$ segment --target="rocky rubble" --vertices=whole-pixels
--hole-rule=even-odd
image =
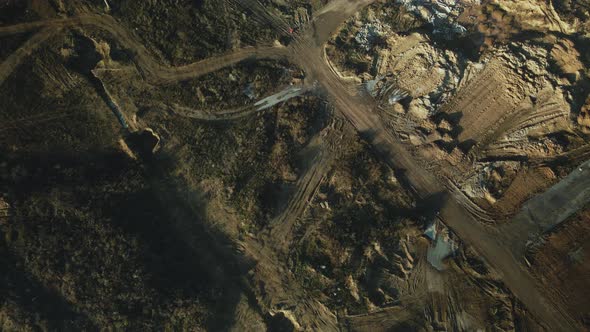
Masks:
[[[397,0],[396,4],[419,20],[430,24],[420,33],[395,32],[398,23],[389,16],[390,6],[377,4],[350,21],[328,50],[337,71],[363,82],[363,87],[393,119],[395,131],[409,144],[415,147],[424,159],[453,164],[457,169],[445,168],[470,197],[492,205],[501,198],[518,172],[525,172],[527,165],[510,159],[551,158],[578,146],[577,140],[568,138],[571,127],[588,134],[590,126],[589,101],[578,111],[574,108],[587,74],[578,41],[563,35],[572,32],[573,26],[561,18],[551,4],[538,1],[425,1]],[[461,43],[478,35],[482,38],[477,56],[473,57]],[[348,38],[342,32],[356,37],[370,35],[369,31],[380,38],[380,43],[365,42],[370,38],[355,38],[358,43],[338,44]],[[355,54],[368,65],[360,67],[357,62],[339,60],[338,50],[346,55]],[[493,169],[510,169],[510,176],[501,175]]]
[[[433,27],[433,33],[439,35],[448,40],[463,36],[468,30],[457,21],[462,12],[469,6],[480,4],[479,0],[458,1],[454,0],[440,0],[434,1],[412,0],[395,0],[409,11],[423,20],[430,23]]]

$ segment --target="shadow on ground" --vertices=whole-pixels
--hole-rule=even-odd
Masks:
[[[0,154],[0,192],[5,194],[12,209],[7,222],[0,225],[2,260],[8,272],[2,281],[0,291],[6,295],[4,301],[13,301],[49,329],[90,328],[94,325],[120,327],[119,323],[128,328],[190,328],[191,320],[197,321],[208,330],[226,330],[233,324],[234,312],[242,293],[242,281],[250,264],[241,258],[227,237],[209,226],[203,214],[206,203],[197,199],[201,194],[186,191],[167,174],[169,160],[154,157],[145,165],[117,151],[99,151],[21,154],[5,151]],[[112,322],[111,314],[124,322]],[[59,284],[62,279],[75,280],[73,285],[64,281]]]

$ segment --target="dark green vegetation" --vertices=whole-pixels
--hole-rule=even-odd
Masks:
[[[590,19],[590,1],[586,0],[575,0],[577,1],[569,0],[562,0],[558,1],[555,1],[554,4],[556,10],[560,15],[563,19],[570,20],[578,19],[584,23]]]
[[[164,59],[176,65],[202,59],[223,52],[232,48],[272,41],[276,37],[271,29],[244,16],[240,10],[226,1],[206,0],[186,0],[182,1],[165,1],[161,2],[139,1],[125,1],[113,2],[112,15],[120,18],[145,41],[161,52]]]
[[[240,64],[198,78],[164,86],[159,89],[145,91],[141,91],[142,97],[152,100],[167,102],[194,109],[212,111],[221,111],[235,109],[246,105],[250,105],[269,94],[273,94],[288,86],[294,77],[302,77],[301,72],[285,63],[280,63],[273,61],[246,61]]]
[[[323,127],[326,120],[326,113],[320,100],[311,96],[301,101],[288,102],[277,110],[247,117],[233,122],[209,122],[178,116],[171,116],[164,110],[156,108],[143,109],[141,119],[161,134],[164,141],[169,141],[171,152],[179,162],[173,172],[188,182],[196,185],[201,182],[214,182],[223,200],[227,200],[239,213],[248,226],[262,226],[275,215],[288,194],[290,186],[298,176],[300,158],[297,153],[305,146],[316,132]]]
[[[123,22],[138,37],[146,43],[147,48],[153,51],[154,55],[169,63],[176,65],[188,63],[240,47],[270,44],[276,39],[286,40],[284,34],[273,27],[273,19],[260,14],[261,10],[251,4],[262,5],[262,11],[269,9],[282,18],[281,23],[293,26],[302,22],[302,17],[325,4],[328,0],[292,0],[280,1],[264,0],[260,1],[242,0],[172,0],[156,1],[110,0],[109,14]],[[104,0],[72,0],[63,2],[62,11],[70,15],[76,15],[82,9],[102,13],[107,12]]]
[[[97,38],[93,33],[72,29],[52,39],[26,59],[0,87],[0,196],[9,206],[7,218],[0,216],[0,263],[4,272],[0,278],[0,330],[91,330],[105,328],[132,330],[224,330],[232,325],[246,264],[236,257],[226,236],[206,226],[208,199],[217,199],[236,211],[246,232],[257,229],[278,213],[284,203],[299,172],[301,157],[297,154],[326,123],[328,113],[323,101],[313,96],[291,101],[259,115],[251,114],[237,121],[208,122],[170,113],[166,108],[158,107],[162,102],[219,111],[253,102],[243,91],[250,83],[256,98],[275,93],[300,73],[286,64],[270,62],[247,62],[198,79],[157,87],[143,83],[139,76],[128,96],[137,99],[138,122],[153,129],[163,140],[156,155],[127,150],[136,137],[123,130],[97,89],[90,72],[100,59],[87,35]],[[124,65],[133,66],[125,51],[113,42],[110,57]],[[205,183],[213,184],[219,195],[202,192]],[[13,51],[24,40],[6,39]],[[118,96],[124,87],[106,84]]]
[[[31,37],[31,33],[23,33],[19,34],[0,37],[0,60],[4,60],[24,43],[27,39]]]
[[[189,329],[205,324],[216,299],[229,287],[214,284],[205,267],[198,265],[198,254],[178,239],[173,223],[152,185],[147,183],[145,171],[121,152],[106,149],[73,154],[61,153],[27,155],[13,154],[3,162],[1,173],[4,193],[8,195],[13,212],[8,222],[2,225],[2,265],[8,268],[8,275],[2,281],[2,306],[8,319],[5,328],[10,329],[20,326],[34,326],[59,330],[92,326],[109,326],[128,329]]]
[[[72,70],[68,70],[54,48],[44,47],[29,58],[5,81],[0,90],[0,97],[3,102],[0,106],[0,143],[4,149],[29,152],[76,151],[112,145],[116,138],[113,134],[119,131],[118,125],[102,101],[95,93],[93,86],[85,77]]]
[[[8,25],[17,23],[25,21],[31,21],[39,19],[39,14],[25,1],[8,0],[6,1],[0,1],[0,25]]]
[[[138,1],[130,0],[111,0],[109,14],[123,22],[137,36],[146,43],[147,48],[154,51],[154,55],[174,65],[184,64],[225,52],[239,47],[269,44],[279,37],[276,31],[268,22],[238,5],[239,1],[193,0]],[[105,12],[105,6],[102,0],[87,0],[79,2],[98,12]],[[65,6],[73,13],[80,5],[73,2]],[[283,15],[288,19],[289,15],[287,10]]]
[[[223,273],[209,268],[215,247],[202,229],[194,230],[195,224],[185,222],[187,214],[199,221],[199,206],[189,208],[180,203],[171,213],[162,197],[169,199],[177,194],[167,176],[173,163],[163,160],[145,165],[123,153],[117,143],[121,128],[86,78],[65,67],[50,49],[44,48],[27,60],[2,86],[0,113],[2,127],[0,131],[0,191],[10,206],[9,217],[0,221],[0,254],[3,273],[0,279],[0,326],[2,330],[46,329],[53,330],[76,330],[103,327],[137,330],[191,330],[202,327],[217,329],[231,323],[231,316],[218,320],[225,315],[231,315],[236,292],[231,271]],[[183,232],[198,236],[188,239]]]

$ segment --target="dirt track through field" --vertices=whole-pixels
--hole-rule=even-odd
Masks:
[[[295,223],[303,214],[310,203],[321,183],[325,178],[334,160],[334,156],[324,136],[333,136],[329,128],[327,132],[322,132],[316,136],[308,146],[308,149],[317,150],[310,152],[314,154],[304,172],[299,178],[296,184],[296,190],[285,209],[272,223],[269,230],[270,238],[275,249],[280,248],[282,252],[286,252],[293,236],[293,230]]]
[[[110,16],[94,15],[88,15],[74,18],[52,20],[20,24],[6,27],[0,27],[0,36],[28,31],[43,27],[43,31],[37,34],[18,50],[14,54],[14,59],[4,67],[0,67],[0,84],[3,77],[7,76],[16,66],[9,66],[10,63],[18,63],[35,48],[52,35],[56,33],[62,28],[78,26],[93,26],[107,31],[119,42],[134,52],[133,57],[149,81],[155,84],[162,84],[202,76],[248,59],[285,59],[288,53],[285,47],[264,46],[260,47],[248,47],[236,50],[226,54],[213,57],[187,65],[175,67],[160,64],[146,48],[131,34]]]
[[[30,55],[32,51],[36,48],[42,43],[49,39],[56,31],[55,29],[51,28],[45,28],[38,32],[29,39],[6,59],[0,65],[0,87],[4,82],[10,75],[20,64],[26,56]]]

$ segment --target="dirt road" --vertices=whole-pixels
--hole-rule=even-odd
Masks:
[[[139,41],[113,18],[109,16],[95,15],[87,15],[72,18],[26,23],[5,27],[0,27],[0,36],[24,32],[40,28],[44,29],[28,41],[5,62],[6,66],[0,67],[0,84],[5,76],[15,69],[17,64],[36,47],[63,28],[77,26],[93,26],[107,31],[119,42],[133,52],[133,58],[148,80],[155,84],[161,84],[188,79],[205,75],[250,58],[255,59],[285,59],[289,51],[284,47],[276,46],[248,47],[236,50],[227,54],[215,56],[207,59],[183,66],[170,66],[164,65],[157,61],[144,45]]]
[[[366,97],[348,94],[345,85],[330,68],[323,55],[324,44],[340,24],[340,19],[350,13],[345,10],[336,12],[327,11],[318,17],[295,45],[291,60],[301,66],[312,79],[317,80],[336,109],[342,113],[364,139],[371,143],[377,152],[393,169],[402,170],[405,178],[419,197],[423,198],[443,192],[448,194],[444,206],[440,212],[441,219],[466,243],[474,247],[492,267],[501,274],[506,285],[550,331],[575,331],[579,329],[572,317],[562,310],[563,306],[558,303],[550,303],[542,294],[530,272],[523,267],[522,258],[510,251],[497,234],[480,223],[446,191],[444,184],[431,173],[421,168],[419,164],[405,148],[385,127],[382,120],[376,111],[374,103]],[[333,6],[340,9],[336,4],[345,4],[349,2],[335,0]],[[354,10],[362,9],[362,5],[357,5]],[[365,1],[363,5],[368,5],[371,1]]]

